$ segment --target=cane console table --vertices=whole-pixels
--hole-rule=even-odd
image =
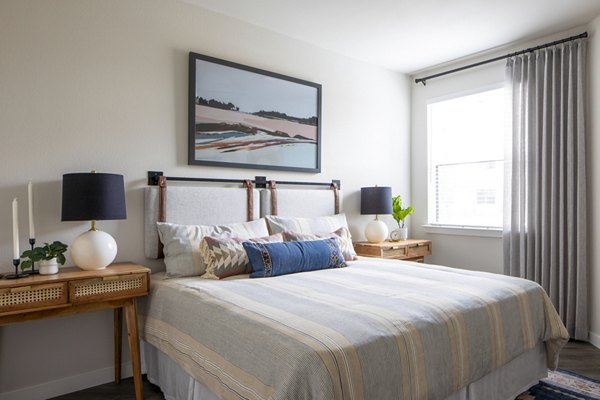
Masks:
[[[107,309],[114,309],[114,338],[115,382],[119,384],[121,377],[121,349],[122,317],[124,312],[132,361],[134,383],[136,400],[142,400],[142,388],[140,354],[136,304],[136,297],[148,295],[150,269],[134,263],[119,263],[100,270],[87,271],[74,267],[61,268],[58,274],[50,275],[37,275],[11,280],[0,279],[0,325],[16,324],[33,320],[64,316]]]

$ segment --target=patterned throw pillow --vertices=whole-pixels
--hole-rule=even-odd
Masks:
[[[346,261],[357,260],[357,255],[354,249],[350,232],[346,227],[342,227],[328,234],[316,234],[302,233],[290,231],[284,231],[283,234],[284,241],[301,241],[316,240],[326,238],[337,237],[339,240],[340,249]]]
[[[339,248],[338,239],[334,238],[320,240],[296,242],[266,243],[243,242],[243,246],[246,251],[252,267],[251,278],[268,277],[300,272],[331,268],[339,268],[347,266]]]
[[[285,231],[290,231],[308,234],[328,234],[342,227],[348,228],[348,226],[345,214],[336,214],[336,215],[311,218],[288,217],[284,217],[269,215],[265,217],[267,221],[268,227],[271,234],[276,233],[281,233]]]
[[[265,219],[261,219],[247,222],[216,226],[200,225],[185,225],[170,223],[157,223],[158,232],[160,239],[164,246],[163,251],[164,251],[167,276],[172,277],[194,276],[201,275],[205,272],[205,266],[201,256],[199,247],[202,240],[205,236],[229,234],[238,237],[247,239],[255,237],[263,237],[269,235]]]
[[[200,278],[213,279],[222,279],[230,276],[250,273],[252,269],[242,243],[248,240],[243,238],[228,236],[206,236],[202,241],[200,245],[200,251],[206,266],[206,271]],[[283,242],[283,238],[282,234],[276,234],[270,236],[250,239],[251,242],[262,243],[279,242]]]

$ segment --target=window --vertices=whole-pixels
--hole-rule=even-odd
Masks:
[[[504,131],[505,125],[504,90],[500,88],[434,102],[428,104],[429,164],[429,224],[433,225],[480,228],[497,228],[502,227],[504,162]]]

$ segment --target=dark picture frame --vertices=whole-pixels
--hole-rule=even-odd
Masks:
[[[189,52],[189,118],[188,141],[188,164],[213,166],[321,173],[321,85],[316,83],[224,60],[196,53]]]

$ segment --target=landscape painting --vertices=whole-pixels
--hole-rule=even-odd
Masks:
[[[320,130],[321,86],[318,84],[218,59],[190,52],[189,164],[312,172],[320,172]]]

